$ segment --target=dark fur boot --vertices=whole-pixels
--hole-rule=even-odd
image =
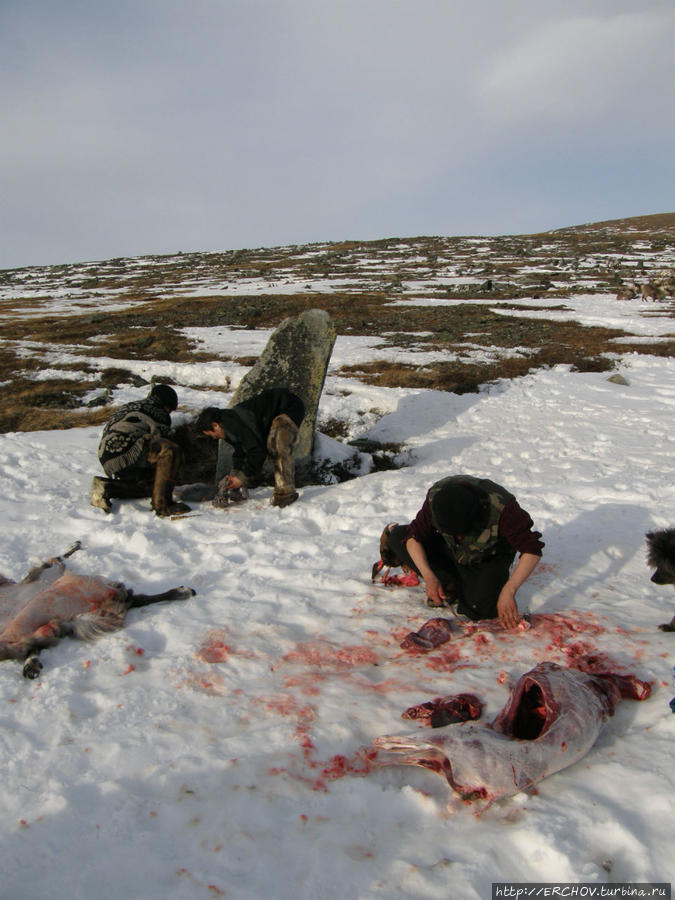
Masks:
[[[177,445],[166,439],[158,439],[153,441],[148,453],[148,461],[156,465],[152,496],[152,506],[157,516],[168,517],[189,512],[190,508],[187,504],[173,500],[173,490],[180,461],[180,450]]]

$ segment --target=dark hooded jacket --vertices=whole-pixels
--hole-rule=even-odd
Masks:
[[[278,415],[285,414],[299,427],[303,420],[305,411],[303,402],[297,395],[284,388],[270,388],[228,409],[219,410],[219,421],[225,431],[225,440],[233,447],[233,469],[241,471],[247,478],[255,480],[259,477],[267,455],[267,439],[272,422]]]

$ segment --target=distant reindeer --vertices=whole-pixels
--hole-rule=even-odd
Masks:
[[[669,270],[660,273],[660,279],[658,283],[662,290],[664,297],[673,297],[675,294],[675,271]]]
[[[651,281],[641,286],[641,293],[643,301],[647,301],[651,299],[655,301],[663,299],[665,296],[665,291],[662,286]]]
[[[53,558],[32,569],[19,584],[0,575],[0,659],[24,660],[23,676],[32,679],[38,677],[42,667],[38,657],[41,650],[54,645],[64,636],[90,640],[107,632],[122,629],[128,609],[165,601],[182,600],[194,595],[194,589],[181,586],[156,595],[136,594],[119,582],[113,582],[100,576],[65,574],[66,564],[63,560],[81,547],[79,540],[61,557]]]
[[[629,283],[618,290],[616,297],[617,300],[629,300],[634,298],[638,295],[638,290],[637,286],[633,283]]]

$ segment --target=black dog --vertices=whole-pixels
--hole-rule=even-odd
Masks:
[[[675,528],[671,528],[648,533],[646,537],[648,548],[648,565],[655,568],[650,580],[656,584],[675,584]],[[662,631],[675,631],[675,615],[670,623],[665,623],[659,626]]]

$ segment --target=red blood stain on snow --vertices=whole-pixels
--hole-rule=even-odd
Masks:
[[[281,679],[287,692],[252,698],[251,704],[264,708],[267,712],[293,720],[295,738],[299,752],[291,752],[288,765],[269,770],[274,775],[285,773],[315,790],[327,791],[331,782],[346,776],[365,775],[375,767],[377,752],[372,747],[362,748],[351,755],[337,754],[326,760],[318,759],[311,727],[319,715],[319,701],[307,702],[307,697],[318,698],[325,681],[335,677],[351,686],[353,696],[408,691],[414,685],[395,678],[374,681],[376,670],[364,668],[381,664],[405,666],[412,679],[419,676],[423,667],[445,675],[463,668],[485,667],[487,659],[496,667],[499,659],[512,664],[514,641],[527,641],[531,652],[549,657],[553,652],[565,655],[570,666],[577,666],[589,656],[601,670],[616,671],[617,666],[598,652],[591,638],[616,630],[589,612],[570,611],[566,614],[533,614],[522,628],[506,630],[496,621],[472,623],[464,626],[456,623],[456,640],[424,656],[396,653],[397,646],[414,626],[412,620],[384,634],[372,629],[363,632],[371,644],[343,646],[322,638],[296,644],[293,650],[283,656],[283,663],[307,668],[303,671],[294,670]],[[501,670],[496,679],[502,684],[509,683],[510,675]]]
[[[360,690],[366,692],[383,695],[393,691],[409,691],[413,685],[400,679],[390,678],[377,682],[372,682],[366,678],[353,674],[347,674],[344,679]]]
[[[382,633],[373,629],[367,629],[364,632],[371,644],[375,644],[388,650],[394,646],[398,647],[400,643],[401,639],[388,634]]]
[[[567,655],[570,665],[573,665],[575,659],[595,653],[597,649],[595,645],[587,641],[578,640],[562,648],[564,653]]]
[[[346,776],[363,776],[369,774],[376,766],[375,762],[378,756],[378,751],[371,747],[362,747],[350,756],[336,755],[324,762],[314,760],[310,761],[311,768],[321,770],[312,786],[314,790],[327,791],[326,783],[340,779]]]
[[[136,668],[133,664],[129,664],[126,670],[122,673],[121,673],[120,677],[127,675],[133,672]]]
[[[337,671],[343,670],[358,666],[373,665],[379,662],[378,654],[371,648],[365,645],[341,646],[326,640],[316,640],[296,644],[295,649],[282,657],[285,662],[298,663],[328,670]]]
[[[565,641],[580,634],[596,636],[607,632],[607,628],[600,623],[597,616],[589,612],[583,611],[575,611],[570,615],[553,613],[547,614],[532,614],[530,618],[531,624],[536,633],[548,639],[556,647],[561,647]]]
[[[290,694],[275,694],[265,697],[253,697],[251,702],[255,705],[262,705],[268,711],[284,717],[295,717],[297,721],[296,732],[305,734],[309,725],[316,718],[316,710],[310,705],[301,703]]]
[[[196,671],[187,670],[185,679],[183,683],[187,686],[203,692],[212,696],[223,696],[226,692],[225,680],[221,675],[209,673],[208,677],[203,673]]]
[[[491,620],[483,620],[469,623],[464,626],[464,636],[469,637],[474,635],[483,634],[488,640],[492,640],[491,635],[495,635],[502,638],[509,635],[517,635],[520,633],[529,631],[532,627],[531,622],[527,619],[521,619],[517,626],[506,629],[496,618]]]
[[[201,644],[199,649],[196,654],[196,657],[208,663],[219,663],[226,662],[232,650],[225,641],[227,634],[227,629],[210,629]]]
[[[450,647],[440,652],[428,656],[425,661],[425,666],[430,669],[441,672],[453,672],[461,668],[472,667],[473,663],[466,661],[462,661],[462,657],[460,649],[456,647]]]
[[[472,639],[475,647],[478,649],[484,647],[488,645],[492,646],[494,640],[492,635],[481,632],[476,634],[472,635]]]
[[[390,633],[393,640],[397,646],[400,646],[401,642],[405,639],[410,632],[412,628],[403,626],[391,629]],[[420,624],[423,624],[423,620],[420,619]]]
[[[131,644],[124,649],[128,652],[140,656],[144,655],[145,651],[143,648],[134,646],[135,645]]]
[[[324,674],[313,672],[306,672],[291,676],[285,677],[284,684],[286,688],[296,687],[304,694],[308,696],[317,696],[320,692],[319,682],[322,682],[325,678]]]
[[[310,774],[304,774],[296,770],[294,766],[270,769],[269,774],[274,775],[286,774],[308,785],[313,790],[327,792],[327,784],[347,776],[364,776],[370,773],[377,765],[378,750],[372,747],[361,747],[349,756],[337,754],[326,760],[314,759],[312,755],[313,748],[307,750],[304,756],[305,771]]]

